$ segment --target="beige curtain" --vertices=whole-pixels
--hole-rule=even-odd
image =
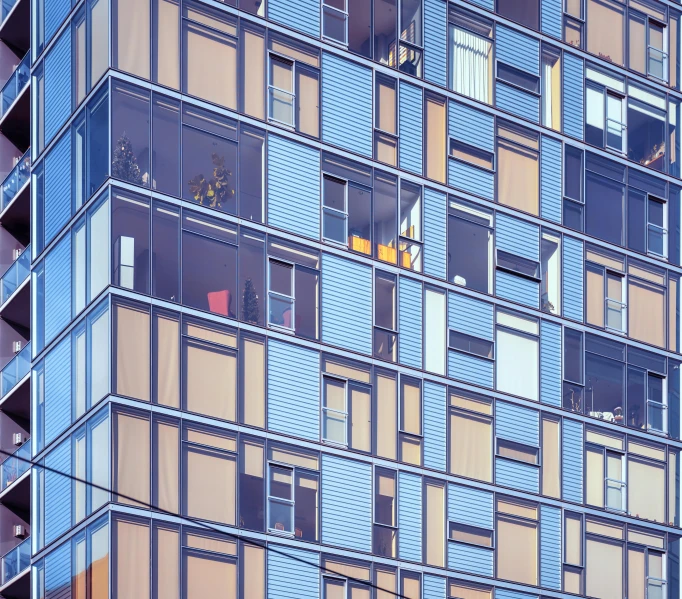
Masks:
[[[677,478],[676,465],[678,458],[678,453],[675,451],[669,451],[668,466],[668,522],[675,522],[677,510],[677,484],[676,480]]]
[[[645,60],[647,51],[646,48],[646,34],[645,19],[631,15],[629,19],[629,67],[632,69],[641,73],[646,73],[646,69]]]
[[[157,500],[160,508],[175,513],[179,513],[179,426],[162,422],[156,422],[156,437],[157,445],[155,449],[157,458],[156,486],[158,496]]]
[[[656,464],[628,458],[628,485],[629,489],[628,498],[629,513],[633,516],[661,523],[665,523],[665,469],[663,464]]]
[[[243,60],[244,64],[244,110],[248,115],[261,119],[265,119],[265,103],[264,99],[265,87],[265,41],[263,35],[245,28],[243,32],[244,56]]]
[[[671,18],[669,21],[669,61],[670,67],[669,71],[670,81],[670,87],[677,88],[677,68],[679,36],[679,20],[675,18]],[[675,160],[673,146],[671,145],[670,149],[671,157],[671,161]]]
[[[586,283],[587,291],[587,323],[600,327],[604,327],[605,298],[604,289],[604,279],[603,275],[599,270],[595,271],[589,268],[586,269],[587,279]]]
[[[90,595],[90,599],[109,599],[109,544],[108,525],[104,525],[90,535],[91,564],[88,569],[89,573]]]
[[[226,457],[219,457],[213,454],[192,448],[187,450],[187,472],[186,476],[187,484],[187,515],[197,518],[229,524],[235,524],[235,503],[236,471],[234,459]]]
[[[236,355],[216,348],[198,345],[190,342],[186,345],[187,356],[186,371],[186,410],[218,418],[232,421],[236,420]]]
[[[426,563],[432,566],[443,567],[445,564],[445,555],[444,551],[445,543],[445,486],[427,482],[425,486],[426,492]]]
[[[456,597],[462,599],[490,599],[492,595],[492,590],[488,587],[479,586],[474,584],[467,584],[456,582],[450,582],[449,587],[449,595],[452,597]]]
[[[75,41],[76,47],[74,54],[76,63],[74,69],[76,80],[75,84],[76,98],[76,103],[79,104],[85,98],[86,92],[86,22],[84,18],[76,27]]]
[[[386,376],[379,374],[376,379],[377,391],[377,420],[376,424],[377,438],[377,452],[378,456],[390,459],[396,459],[397,412],[396,395],[397,386],[395,378]]]
[[[180,595],[180,583],[179,560],[180,556],[179,535],[179,531],[160,527],[156,529],[156,557],[157,561],[155,574],[156,580],[157,597],[160,599],[179,599]]]
[[[376,126],[383,131],[395,135],[396,133],[396,92],[394,87],[380,80],[377,83],[377,121]]]
[[[598,55],[618,65],[624,65],[624,6],[612,0],[587,0],[587,22],[589,23],[587,41],[587,50],[591,53]]]
[[[403,572],[402,577],[402,593],[406,599],[421,599],[421,579],[417,576],[406,576]]]
[[[109,63],[109,13],[108,0],[98,0],[92,4],[91,11],[91,47],[90,58],[91,82],[93,87],[108,67]]]
[[[644,552],[640,550],[628,549],[628,599],[645,599],[645,565]]]
[[[565,518],[565,556],[564,561],[569,564],[578,566],[582,566],[582,545],[581,522],[580,517],[575,517],[567,514]]]
[[[156,78],[159,83],[177,90],[180,86],[180,52],[178,38],[180,18],[179,0],[154,0],[157,4],[157,19],[158,23],[155,42],[158,46],[155,50],[156,62]]]
[[[148,418],[124,413],[116,413],[116,464],[115,471],[116,481],[115,490],[123,495],[138,499],[144,508],[150,501],[150,434]],[[124,503],[137,503],[125,497],[119,496],[115,500]]]
[[[265,424],[265,377],[264,373],[265,347],[263,342],[247,338],[243,338],[243,354],[242,355],[243,367],[243,420],[244,424],[255,426],[263,428]]]
[[[543,419],[542,424],[542,474],[543,494],[550,497],[560,498],[560,442],[559,437],[560,425],[558,421]]]
[[[668,310],[669,320],[668,324],[669,334],[669,349],[676,352],[679,350],[678,345],[678,334],[677,330],[678,324],[677,319],[678,281],[671,277],[669,278],[668,301]]]
[[[450,418],[450,473],[489,482],[492,480],[492,422],[488,419],[456,413],[451,413]]]
[[[426,95],[426,176],[442,183],[445,183],[446,163],[446,105],[444,101]]]
[[[324,578],[324,595],[325,599],[346,599],[345,586],[345,582],[338,579]]]
[[[539,213],[539,156],[537,152],[511,144],[504,140],[498,138],[498,202],[535,215]]]
[[[371,451],[371,396],[369,392],[365,390],[357,388],[351,388],[351,433],[350,446],[354,449],[367,452]]]
[[[318,76],[297,69],[298,86],[297,97],[299,124],[299,128],[301,132],[319,138],[319,80]]]
[[[629,334],[631,338],[665,348],[665,294],[663,290],[653,286],[630,280],[628,286],[629,312]]]
[[[244,597],[251,599],[265,599],[265,549],[247,544],[243,544],[242,572],[242,576],[244,592]]]
[[[117,335],[116,342],[116,393],[149,402],[150,374],[150,320],[149,313],[145,310],[140,310],[118,304],[116,308]]]
[[[421,434],[421,390],[419,385],[403,383],[402,388],[403,397],[402,414],[403,425],[402,430],[408,433],[419,435]]]
[[[76,541],[74,554],[75,562],[75,572],[73,580],[73,599],[86,599],[86,569],[87,565],[86,548],[86,542],[84,537]]]
[[[116,28],[118,35],[116,42],[116,64],[119,69],[146,79],[150,79],[150,0],[117,0]],[[170,37],[170,32],[161,31],[160,36]]]
[[[375,572],[375,582],[377,587],[383,590],[377,590],[376,599],[394,599],[396,590],[396,575],[394,571],[388,571],[377,569]]]
[[[186,599],[206,599],[210,597],[219,597],[223,599],[237,599],[237,581],[236,564],[234,563],[208,557],[193,555],[188,555],[186,559],[186,586],[187,590]]]
[[[619,543],[612,543],[602,542],[588,537],[586,545],[586,595],[600,599],[623,599],[623,546]]]
[[[537,525],[499,517],[497,521],[498,526],[497,533],[497,577],[503,579],[537,586]]]
[[[135,597],[135,599],[149,599],[150,593],[149,565],[150,561],[150,536],[149,525],[119,520],[116,523],[116,537],[117,564],[116,579],[117,597]]]
[[[586,485],[587,489],[586,500],[587,504],[602,507],[604,506],[604,459],[602,451],[595,451],[588,449],[587,451],[586,478],[587,476]]]
[[[160,315],[156,315],[156,335],[155,346],[157,362],[156,385],[156,403],[179,409],[179,376],[180,368],[179,345],[180,340],[179,323],[177,319]]]

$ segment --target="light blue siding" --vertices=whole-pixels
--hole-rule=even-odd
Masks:
[[[504,213],[498,212],[496,219],[496,248],[530,260],[539,261],[539,249],[540,231],[537,225],[510,216]]]
[[[537,123],[539,122],[540,101],[539,97],[509,85],[501,81],[497,81],[496,86],[496,106],[501,109],[528,120]]]
[[[452,350],[448,351],[448,377],[487,388],[493,388],[493,361],[481,358],[468,354]]]
[[[422,362],[422,286],[420,282],[401,276],[399,290],[399,362],[417,368],[421,368]]]
[[[55,43],[45,58],[44,63],[44,104],[45,108],[44,121],[44,128],[45,144],[49,143],[57,132],[71,114],[71,50],[70,46],[71,32],[67,29]]]
[[[542,135],[541,144],[541,214],[542,218],[561,224],[562,206],[562,150],[560,141]]]
[[[541,26],[542,32],[558,39],[562,39],[562,0],[542,0],[541,15]]]
[[[424,574],[423,585],[423,595],[424,599],[446,599],[446,579],[441,577],[428,574]]]
[[[316,0],[268,0],[268,18],[275,21],[314,37],[320,37],[320,3]]]
[[[455,159],[450,158],[448,164],[448,185],[474,195],[493,201],[494,199],[494,173]]]
[[[320,154],[318,150],[309,147],[275,135],[268,135],[268,191],[267,196],[268,224],[309,238],[320,239]]]
[[[454,522],[491,530],[493,529],[493,493],[488,491],[453,483],[450,483],[448,490],[448,520]]]
[[[536,447],[539,447],[539,412],[533,409],[510,403],[501,401],[497,401],[495,414],[496,426],[496,437]]]
[[[493,575],[493,562],[494,550],[486,548],[449,541],[448,544],[448,568],[452,570],[456,570],[478,575],[492,577]]]
[[[561,353],[561,326],[555,323],[543,320],[541,323],[540,336],[540,399],[542,403],[559,407],[561,406],[562,384]]]
[[[267,555],[267,593],[268,599],[299,599],[303,598],[318,599],[320,594],[319,553],[278,545],[269,544]]]
[[[44,39],[46,45],[52,38],[65,18],[71,10],[71,0],[44,0]]]
[[[270,430],[315,441],[319,440],[319,352],[270,338],[268,342],[268,372],[267,376],[268,392],[268,426]]]
[[[323,454],[322,459],[322,480],[321,484],[322,506],[322,543],[360,551],[371,552],[372,516],[372,475],[371,464]]]
[[[561,589],[561,563],[562,558],[561,553],[562,544],[561,535],[561,510],[557,507],[546,505],[541,505],[540,518],[541,522],[540,527],[540,570],[541,586],[557,590]]]
[[[494,9],[494,0],[471,0],[473,4],[479,5],[480,6],[488,10],[493,11]]]
[[[422,532],[421,528],[422,512],[422,480],[420,476],[400,471],[399,476],[398,509],[399,539],[399,555],[400,559],[418,562],[422,561]]]
[[[579,240],[564,236],[563,241],[563,312],[565,317],[582,322],[583,318],[584,274],[583,242]]]
[[[399,149],[399,164],[402,169],[421,175],[422,171],[422,127],[423,121],[422,117],[423,105],[422,92],[421,88],[401,81],[399,102],[400,106],[399,117],[399,132],[400,136]]]
[[[482,338],[488,340],[493,340],[493,304],[471,297],[451,291],[449,294],[448,307],[449,328],[471,336]]]
[[[372,119],[372,70],[368,68],[330,54],[323,52],[322,63],[322,140],[327,142],[371,158],[372,154],[373,124]],[[319,6],[314,14],[318,14]],[[352,81],[352,85],[347,84]]]
[[[579,139],[583,140],[584,108],[584,60],[564,51],[563,80],[563,123],[564,133]]]
[[[497,587],[495,590],[495,599],[539,599],[538,595],[530,594],[514,590]]]
[[[49,343],[71,320],[71,237],[67,234],[57,243],[45,258],[45,305],[44,310],[45,344]]]
[[[501,298],[507,299],[533,308],[539,308],[539,283],[504,271],[496,271],[496,295]]]
[[[446,471],[446,452],[447,440],[446,436],[447,408],[447,400],[446,387],[430,381],[424,381],[423,399],[424,407],[424,463],[426,467],[442,471]]]
[[[509,460],[499,456],[495,457],[495,482],[499,485],[531,493],[539,493],[539,467],[529,464],[513,460]]]
[[[46,446],[71,424],[71,337],[67,336],[57,345],[52,349],[45,359],[45,398],[44,433]]]
[[[494,153],[495,140],[494,119],[493,115],[471,107],[465,104],[452,100],[449,102],[449,136],[457,140]]]
[[[46,156],[44,163],[45,167],[44,184],[44,211],[45,245],[49,244],[71,217],[71,137],[68,130],[58,141]]]
[[[447,28],[447,2],[443,0],[425,0],[424,7],[424,76],[426,80],[441,86],[446,87]]]
[[[71,578],[72,574],[71,551],[71,542],[66,542],[45,557],[45,595],[46,599],[71,599]]]
[[[533,74],[539,77],[539,57],[540,45],[538,40],[497,23],[496,30],[496,58],[500,61]]]
[[[562,464],[562,491],[564,500],[578,503],[582,503],[583,499],[583,427],[582,423],[571,420],[563,419],[562,436],[563,455]]]
[[[370,355],[372,351],[372,271],[370,266],[329,254],[322,254],[322,338],[323,342],[342,347],[346,349]]]
[[[44,514],[45,544],[50,543],[70,528],[71,524],[71,479],[67,476],[71,476],[71,441],[66,439],[45,457],[45,500]]]
[[[444,279],[446,278],[447,236],[447,195],[428,188],[424,189],[424,272],[428,275]]]

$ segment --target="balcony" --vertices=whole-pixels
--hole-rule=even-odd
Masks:
[[[30,149],[28,149],[2,183],[2,195],[0,199],[0,213],[3,227],[10,229],[27,229],[30,222],[30,197],[29,188],[31,160],[30,162]]]
[[[30,416],[30,389],[29,378],[31,355],[30,342],[0,371],[0,407],[3,411],[28,420]],[[5,489],[4,484],[0,490],[0,498]]]
[[[1,4],[0,23],[0,38],[9,45],[25,53],[30,48],[30,0],[2,0]]]
[[[14,454],[6,458],[0,465],[0,493],[2,492],[21,477],[30,467],[30,461],[31,456],[30,441],[26,441],[23,445],[16,450]]]
[[[29,536],[16,547],[4,555],[1,559],[2,565],[0,593],[5,599],[24,599],[29,597],[30,579],[28,575],[30,568],[31,549]]]
[[[26,54],[0,92],[0,118],[4,117],[7,112],[22,92],[28,83],[30,78],[30,52]]]
[[[5,137],[23,152],[28,148],[30,141],[30,93],[29,89],[30,75],[30,52],[27,52],[0,92],[0,129]]]
[[[0,280],[0,314],[2,318],[26,329],[30,328],[30,281],[30,244],[6,271]],[[5,395],[3,382],[3,391],[0,398]]]

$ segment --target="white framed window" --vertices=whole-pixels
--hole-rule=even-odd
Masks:
[[[324,39],[330,40],[345,45],[348,43],[348,11],[347,0],[323,0],[322,5],[322,31]]]
[[[346,246],[348,242],[348,181],[327,174],[323,174],[323,206],[322,229],[323,239]]]
[[[295,103],[296,99],[294,81],[294,61],[270,52],[269,57],[268,84],[268,112],[270,120],[293,128],[295,124]]]
[[[498,390],[529,399],[537,402],[539,398],[539,320],[503,310],[498,310],[496,318],[496,374]],[[518,375],[523,372],[523,376]]]
[[[294,265],[278,259],[270,258],[268,266],[268,325],[279,327],[290,330],[294,330],[295,316],[294,283]]]

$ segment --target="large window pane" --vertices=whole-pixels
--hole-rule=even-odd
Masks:
[[[498,127],[498,135],[504,135],[507,139],[498,138],[497,147],[498,170],[497,181],[498,202],[535,215],[539,214],[539,153],[537,149],[537,136],[528,131],[515,127],[511,129]],[[508,139],[512,137],[515,141]]]
[[[588,537],[586,544],[586,595],[600,599],[623,599],[623,546],[619,543],[612,543],[595,539]]]
[[[264,133],[260,130],[242,127],[239,140],[239,178],[240,182],[239,195],[239,216],[257,222],[263,222],[263,190],[265,185],[264,178]]]
[[[261,428],[265,428],[265,340],[255,337],[249,337],[242,335],[241,340],[240,372],[241,376],[240,403],[240,419],[245,424]]]
[[[114,495],[114,501],[147,507],[150,502],[150,427],[149,418],[142,415],[121,412],[114,415],[114,489],[121,495]]]
[[[561,453],[560,446],[560,422],[548,419],[542,419],[542,493],[548,496],[558,498],[560,497],[560,457]]]
[[[661,523],[665,522],[665,465],[637,459],[630,457],[628,461],[628,512],[633,516]]]
[[[485,293],[492,293],[492,230],[490,226],[492,215],[488,216],[484,213],[477,213],[470,210],[465,206],[453,206],[448,217],[448,281]]]
[[[450,88],[456,92],[488,104],[492,103],[492,84],[493,68],[492,41],[488,38],[492,37],[492,24],[486,20],[473,18],[467,14],[453,11],[450,18],[449,37],[448,41],[450,62],[449,82]]]
[[[150,401],[150,363],[151,359],[150,342],[150,319],[148,310],[136,308],[132,306],[119,304],[114,307],[114,326],[116,333],[114,358],[115,362],[114,392],[120,395],[131,397],[144,401]]]
[[[426,101],[426,142],[425,146],[426,176],[439,182],[445,183],[446,161],[446,107],[445,100],[434,96],[427,95],[425,99]]]
[[[375,172],[374,183],[374,240],[376,256],[380,260],[397,264],[397,230],[398,226],[397,201],[397,182],[395,178],[386,174]],[[382,3],[385,0],[377,0]]]
[[[176,196],[180,196],[180,110],[179,103],[171,99],[154,94],[152,105],[152,182],[152,188],[162,193]]]
[[[649,284],[643,281],[636,281],[629,279],[628,287],[629,315],[628,331],[631,338],[661,347],[665,347],[665,289]]]
[[[381,374],[376,375],[376,400],[377,404],[376,413],[377,415],[375,440],[376,438],[376,452],[378,456],[390,459],[396,459],[397,455],[397,406],[396,402],[397,394],[397,382],[395,378],[387,374]]]
[[[115,0],[115,11],[113,43],[114,66],[119,69],[130,73],[145,79],[150,79],[150,0]],[[164,31],[162,35],[167,35]]]
[[[185,514],[191,517],[228,524],[235,525],[236,487],[236,462],[234,457],[206,448],[200,448],[191,446],[185,449],[186,470],[185,479],[185,491],[186,497]]]
[[[624,65],[624,7],[619,3],[613,0],[587,0],[587,20],[588,28],[587,50],[592,53],[604,59],[619,65]]]
[[[180,50],[179,46],[180,26],[180,0],[153,0],[153,34],[154,46],[152,51],[153,69],[153,78],[155,82],[178,90],[180,86]]]
[[[587,170],[586,177],[586,232],[602,240],[619,245],[623,245],[623,211],[625,186],[615,181],[601,176]]]
[[[146,199],[135,197],[127,197],[118,193],[114,193],[112,204],[112,281],[114,285],[148,294],[150,275],[149,235],[150,217],[149,205]]]
[[[496,346],[497,358],[497,389],[506,392],[536,401],[538,400],[539,354],[539,345],[537,339],[507,330],[498,329]],[[519,371],[525,373],[523,377],[518,376]]]
[[[135,597],[141,599],[149,599],[150,595],[149,562],[151,558],[149,525],[145,523],[121,520],[115,520],[115,534],[116,560],[115,597]]]
[[[264,470],[264,449],[262,444],[254,439],[242,439],[240,446],[239,492],[240,496],[240,526],[253,530],[264,531],[265,511],[264,499],[265,495]]]
[[[119,84],[115,84],[112,94],[112,166],[111,170],[112,176],[133,184],[148,186],[150,182],[150,160],[149,156],[150,140],[150,105],[149,92],[136,87]]]
[[[537,568],[538,527],[536,523],[529,522],[500,516],[497,520],[497,578],[533,585],[538,585]]]
[[[179,427],[177,422],[157,420],[154,425],[155,430],[154,437],[154,475],[155,479],[154,498],[155,503],[162,509],[175,514],[179,513],[179,492],[180,452]]]
[[[497,12],[501,15],[528,27],[537,30],[539,29],[539,19],[540,13],[539,0],[497,0]]]
[[[180,551],[179,532],[171,527],[159,526],[154,528],[155,540],[154,538],[155,549],[153,568],[153,578],[155,586],[155,599],[180,599]]]
[[[89,6],[91,22],[90,39],[90,88],[94,87],[97,82],[108,67],[109,61],[109,9],[108,0],[94,0]]]
[[[393,67],[397,67],[397,19],[398,15],[397,4],[397,0],[376,0],[374,3],[374,60],[386,65]]]
[[[446,294],[426,288],[425,293],[424,324],[425,333],[424,338],[424,369],[441,375],[445,375],[446,361],[446,334],[447,330],[446,321]]]
[[[453,411],[450,416],[449,456],[450,462],[450,473],[488,482],[492,482],[492,419],[458,411]]]

